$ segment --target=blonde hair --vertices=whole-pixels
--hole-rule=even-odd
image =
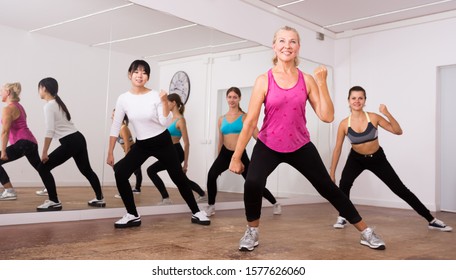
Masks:
[[[7,83],[2,87],[9,92],[10,96],[10,100],[13,101],[17,102],[20,101],[20,97],[19,96],[21,92],[21,84],[18,82],[14,82],[16,83]]]
[[[285,27],[282,27],[278,30],[275,32],[272,43],[275,44],[276,42],[278,33],[282,31],[290,31],[294,32],[297,36],[298,41],[298,45],[300,45],[300,36],[297,30],[294,28],[287,26],[283,26]],[[273,64],[276,65],[278,61],[278,59],[276,55],[274,53],[274,56],[272,60]],[[296,56],[294,60],[295,66],[298,66],[300,62],[298,56]]]

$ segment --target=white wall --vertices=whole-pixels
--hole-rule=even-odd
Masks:
[[[384,103],[402,126],[404,132],[403,136],[395,136],[383,130],[379,131],[380,144],[384,149],[390,162],[406,186],[431,210],[438,210],[438,202],[436,180],[436,132],[437,66],[456,63],[456,34],[451,30],[456,30],[456,18],[352,37],[336,41],[335,70],[335,94],[336,118],[334,124],[335,130],[340,121],[349,114],[347,99],[348,89],[354,85],[362,85],[367,90],[367,103],[366,110],[378,113],[379,104]],[[410,208],[371,173],[365,171],[355,183],[351,197],[355,203],[393,207]],[[337,174],[338,179],[349,149],[348,144],[342,154]]]

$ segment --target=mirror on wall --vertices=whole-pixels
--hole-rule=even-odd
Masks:
[[[123,208],[122,201],[114,197],[117,193],[112,167],[105,164],[112,110],[119,95],[130,88],[130,82],[127,77],[127,69],[134,59],[144,59],[150,63],[152,71],[148,87],[155,89],[168,89],[171,78],[176,71],[185,71],[189,76],[192,91],[185,110],[191,145],[188,177],[206,189],[207,172],[216,156],[217,136],[217,117],[223,114],[224,92],[231,86],[239,86],[243,92],[242,106],[246,110],[252,85],[257,75],[267,70],[270,66],[271,53],[270,48],[205,27],[122,0],[88,0],[42,1],[38,3],[23,0],[13,1],[0,1],[0,34],[8,44],[0,45],[0,82],[22,82],[21,103],[26,110],[28,125],[37,139],[40,155],[45,133],[43,111],[44,101],[39,98],[37,88],[38,82],[45,77],[55,77],[59,83],[59,94],[71,113],[74,124],[86,138],[91,165],[101,182],[108,208]],[[0,214],[32,212],[48,197],[34,194],[44,187],[37,173],[24,158],[3,165],[18,193],[17,200],[0,201]],[[95,196],[88,183],[71,159],[53,170],[59,196],[65,210],[90,209],[86,202]],[[307,183],[305,178],[289,176],[287,168],[280,166],[268,181],[268,186],[274,195],[285,198],[297,194],[307,194],[313,191],[299,186]],[[227,171],[219,179],[220,192],[216,202],[241,200],[243,180],[241,176],[234,176]],[[151,158],[142,166],[143,180],[142,193],[134,197],[138,206],[150,206],[160,204],[160,195],[147,176],[146,168],[156,160]],[[308,114],[312,137],[318,137],[317,148],[325,149],[329,128],[310,120],[312,114]],[[173,202],[180,205],[183,201],[166,173],[162,172],[160,176],[167,185]],[[302,60],[301,68],[311,73],[317,64]],[[114,151],[117,160],[124,156],[121,147],[117,146]],[[50,152],[59,145],[58,140],[53,140]],[[290,184],[298,187],[290,189],[282,187]],[[130,183],[136,184],[133,175]]]

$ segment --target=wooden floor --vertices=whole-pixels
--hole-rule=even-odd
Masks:
[[[351,226],[339,230],[333,229],[332,225],[338,213],[328,203],[324,203],[284,206],[282,215],[272,215],[272,209],[265,204],[263,210],[260,231],[260,245],[252,252],[238,252],[239,240],[243,234],[246,225],[243,209],[219,211],[212,217],[210,226],[200,226],[190,222],[191,214],[176,214],[143,216],[141,227],[115,230],[113,223],[119,218],[82,221],[6,226],[0,227],[0,258],[4,260],[456,260],[455,240],[455,232],[441,232],[429,230],[426,221],[411,210],[395,209],[365,206],[356,206],[369,225],[374,226],[377,233],[385,240],[387,248],[383,251],[373,250],[359,244],[360,234]],[[456,227],[456,213],[438,212],[436,216],[451,226]]]

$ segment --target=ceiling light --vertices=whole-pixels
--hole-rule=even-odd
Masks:
[[[242,40],[242,41],[231,42],[222,44],[214,45],[210,45],[193,48],[189,49],[172,52],[158,54],[154,55],[147,56],[144,58],[151,58],[169,55],[183,53],[198,50],[209,48],[214,48],[232,45],[244,43],[249,41],[245,40]]]
[[[277,6],[277,8],[281,8],[287,6],[295,4],[306,1],[304,0],[300,0],[296,1],[293,1],[288,3],[282,4]]]
[[[93,47],[105,45],[109,44],[122,42],[131,40],[138,39],[150,36],[161,34],[178,30],[193,27],[198,25],[196,24],[189,24],[191,25],[187,25],[169,29],[155,32],[145,34],[141,35],[124,38],[105,42],[98,43],[91,45]]]
[[[89,14],[79,17],[61,22],[42,27],[35,29],[29,31],[30,33],[54,27],[68,23],[83,19],[90,17],[108,12],[114,11],[115,10],[120,9],[134,5],[134,3],[130,3],[128,4],[127,4],[119,6],[104,10]]]
[[[445,0],[443,1],[442,1],[426,4],[421,5],[413,7],[403,9],[390,12],[383,13],[371,16],[356,19],[342,22],[323,26],[323,28],[328,28],[332,27],[351,23],[360,21],[374,18],[389,15],[403,12],[421,8],[430,6],[444,3],[449,2],[454,0]]]

